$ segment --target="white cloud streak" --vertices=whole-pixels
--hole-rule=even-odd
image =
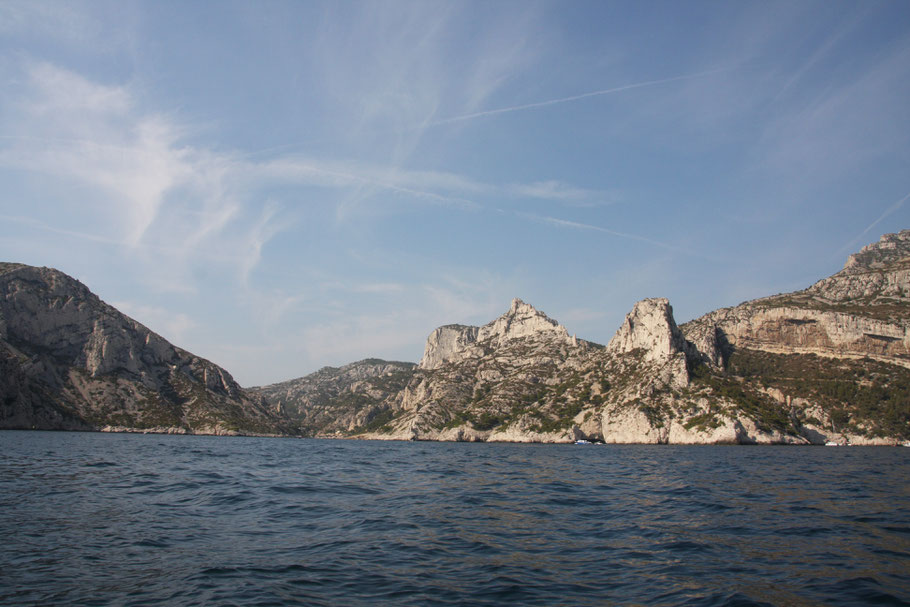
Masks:
[[[903,197],[891,205],[874,221],[868,226],[858,235],[840,249],[838,255],[842,255],[844,251],[853,250],[856,245],[865,238],[869,231],[880,223],[886,218],[900,209],[910,198],[910,192]]]
[[[729,70],[730,68],[718,68],[692,74],[688,74],[665,78],[634,83],[585,93],[577,95],[506,107],[475,112],[432,121],[426,126],[439,126],[491,116],[535,109],[571,102],[593,97],[610,95],[630,90],[685,80],[695,79]]]
[[[671,251],[705,259],[714,260],[712,258],[694,251],[668,243],[656,240],[648,237],[630,233],[613,230],[599,226],[551,217],[525,213],[517,213],[518,215],[534,221],[541,222],[560,227],[598,232],[630,240],[634,240]]]

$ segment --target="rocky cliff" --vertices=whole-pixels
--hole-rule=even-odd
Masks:
[[[686,326],[686,335],[702,344],[718,336],[722,347],[742,348],[789,354],[812,354],[829,357],[867,357],[891,364],[910,366],[910,231],[887,235],[879,241],[850,256],[842,270],[802,291],[763,298],[712,312]]]
[[[268,400],[279,414],[286,416],[297,424],[301,433],[310,436],[330,436],[343,435],[367,426],[374,421],[377,406],[403,389],[413,374],[415,363],[391,362],[378,359],[367,359],[340,367],[326,367],[304,377],[266,386],[249,389]]]
[[[100,300],[81,283],[56,270],[2,262],[0,266],[0,428],[143,431],[218,434],[249,433],[287,433],[292,429],[259,398],[244,391],[224,369],[177,347]]]
[[[572,424],[568,422],[580,411],[579,404],[589,396],[590,389],[578,373],[583,354],[602,347],[569,336],[567,330],[555,321],[525,302],[515,299],[506,313],[482,327],[450,326],[438,329],[429,335],[424,357],[405,388],[384,403],[382,427],[371,426],[369,436],[430,440],[461,440],[551,441],[564,440]]]
[[[789,424],[779,415],[774,427],[788,435],[800,435],[816,443],[825,439],[852,443],[883,442],[910,436],[910,308],[910,229],[896,234],[888,234],[849,257],[841,271],[801,291],[762,298],[715,311],[682,326],[683,334],[705,354],[706,367],[696,369],[699,378],[708,383],[726,382],[727,390],[737,390],[765,402],[766,410],[773,412],[773,402],[788,413]]]
[[[567,442],[580,438],[611,443],[817,443],[890,444],[910,440],[910,231],[887,235],[850,257],[841,271],[801,291],[767,297],[716,311],[677,327],[669,300],[643,299],[632,308],[606,347],[576,338],[543,312],[516,298],[502,316],[483,326],[445,325],[430,333],[419,365],[369,359],[338,368],[328,367],[303,378],[243,391],[223,369],[178,348],[99,300],[78,282],[54,270],[0,263],[0,428],[121,429],[219,433],[266,432],[387,439],[474,441]]]
[[[890,444],[910,438],[910,362],[908,337],[910,284],[910,231],[888,236],[851,257],[842,271],[802,291],[760,299],[714,312],[678,327],[667,299],[645,299],[634,306],[606,347],[570,337],[565,328],[528,304],[516,299],[506,313],[484,326],[447,325],[430,333],[420,365],[397,376],[403,387],[341,416],[345,423],[328,426],[343,434],[374,438],[438,440],[566,442],[580,438],[615,443],[823,443],[830,440],[860,444]]]

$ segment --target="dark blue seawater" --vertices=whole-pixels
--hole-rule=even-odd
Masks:
[[[499,605],[505,603],[529,605],[824,605],[909,604],[910,587],[910,448],[595,446],[372,442],[76,433],[0,432],[0,603],[7,605]]]

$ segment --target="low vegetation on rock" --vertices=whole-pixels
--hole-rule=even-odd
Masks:
[[[368,359],[282,383],[242,390],[224,370],[174,346],[99,300],[78,282],[54,270],[0,263],[0,427],[226,433],[263,433],[412,440],[566,442],[583,439],[616,443],[818,443],[891,444],[910,440],[910,231],[887,235],[849,258],[843,270],[802,291],[772,296],[717,310],[678,327],[667,299],[648,299],[637,302],[606,347],[577,338],[545,314],[517,298],[505,313],[484,326],[446,325],[431,332],[419,364]]]

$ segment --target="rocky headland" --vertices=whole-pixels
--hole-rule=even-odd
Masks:
[[[379,439],[466,441],[564,442],[582,439],[611,443],[740,444],[823,444],[827,442],[858,444],[896,444],[910,437],[910,231],[888,235],[850,256],[843,270],[802,291],[768,297],[712,312],[678,327],[669,301],[657,297],[636,303],[606,347],[579,339],[542,312],[517,298],[503,315],[484,326],[447,325],[430,332],[421,362],[412,369],[396,368],[394,387],[388,383],[346,412],[343,397],[318,405],[335,407],[328,435]],[[305,384],[316,380],[310,376],[295,381]],[[270,399],[271,387],[260,389]]]
[[[531,305],[516,298],[502,315],[483,326],[447,325],[431,331],[419,364],[368,359],[269,386],[242,389],[224,369],[176,347],[100,300],[79,282],[55,270],[0,263],[0,428],[275,434],[404,440],[545,442],[600,441],[608,443],[730,444],[894,444],[910,440],[910,231],[887,235],[850,257],[841,271],[801,291],[771,296],[720,309],[678,327],[669,301],[657,297],[636,302],[606,347],[581,339]]]

